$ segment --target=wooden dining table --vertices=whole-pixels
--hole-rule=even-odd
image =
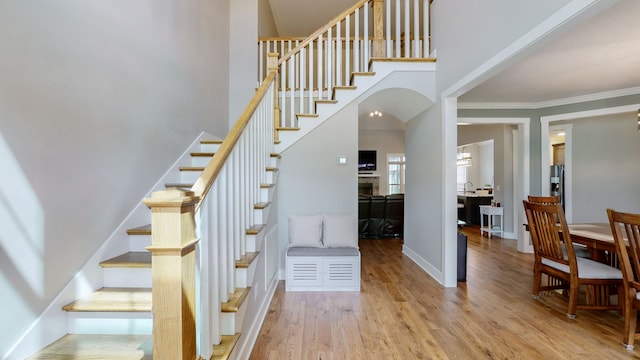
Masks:
[[[589,252],[591,259],[612,265],[616,263],[616,247],[609,223],[576,223],[572,224],[568,224],[570,234],[573,243],[580,244],[586,247]],[[526,228],[528,231],[528,224]]]
[[[587,247],[591,259],[616,267],[619,267],[617,251],[613,234],[609,223],[577,223],[568,225],[571,238],[573,243],[581,244]],[[622,234],[626,247],[630,248],[624,231]]]

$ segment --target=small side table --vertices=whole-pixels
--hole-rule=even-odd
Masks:
[[[480,205],[480,216],[481,224],[480,228],[482,236],[483,232],[487,232],[489,238],[491,238],[493,233],[500,233],[501,236],[503,236],[503,216],[504,208],[488,205]],[[488,226],[484,227],[484,215],[487,215],[488,219]],[[494,225],[494,217],[499,217],[499,226]]]

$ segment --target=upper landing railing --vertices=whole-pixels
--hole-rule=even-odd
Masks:
[[[429,21],[429,0],[361,0],[305,39],[297,38],[263,38],[259,40],[258,83],[267,75],[267,60],[269,52],[279,54],[280,74],[278,88],[280,93],[281,127],[295,127],[295,114],[303,113],[308,114],[314,113],[314,100],[330,99],[334,87],[351,86],[351,74],[369,71],[369,60],[376,58],[398,58],[403,59],[428,58],[430,54]]]

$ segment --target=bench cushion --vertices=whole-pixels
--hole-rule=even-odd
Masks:
[[[358,256],[360,251],[356,248],[328,248],[306,247],[290,247],[287,251],[287,256],[318,256],[322,257],[329,256]]]
[[[321,215],[311,215],[307,216],[303,215],[288,215],[289,235],[289,240],[292,246],[314,247],[323,248],[322,238],[323,216]]]
[[[331,248],[339,248],[350,247],[357,248],[358,244],[357,219],[355,214],[323,214],[324,227],[323,240],[324,247]]]

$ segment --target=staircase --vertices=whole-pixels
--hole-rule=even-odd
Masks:
[[[153,325],[152,312],[152,292],[151,253],[145,249],[151,245],[151,225],[147,224],[127,230],[129,251],[99,263],[103,274],[103,287],[62,307],[67,314],[69,333],[27,359],[68,359],[72,358],[113,359],[149,359],[153,358],[152,333]],[[248,296],[256,273],[256,264],[260,254],[256,249],[265,227],[261,222],[267,220],[276,177],[272,175],[273,182],[262,184],[261,201],[255,205],[255,217],[258,224],[247,229],[247,251],[235,264],[236,291],[221,305],[222,341],[212,349],[211,359],[227,359],[239,339]],[[200,140],[200,151],[190,152],[190,166],[180,166],[180,182],[166,182],[166,188],[191,188],[215,153],[221,142],[217,140]],[[271,154],[272,162],[265,172],[276,173],[279,155]]]
[[[306,39],[295,43],[261,41],[259,50],[266,55],[260,61],[261,85],[252,101],[224,141],[201,139],[166,176],[160,188],[143,201],[149,208],[130,217],[137,220],[117,247],[122,250],[95,262],[89,272],[101,272],[97,291],[76,291],[82,295],[62,306],[68,324],[66,334],[27,359],[72,359],[76,358],[113,359],[220,359],[248,357],[277,284],[278,254],[276,210],[272,209],[278,174],[279,155],[346,106],[385,89],[403,88],[426,94],[435,70],[435,60],[428,58],[428,0],[361,0]],[[369,37],[370,19],[389,18],[392,14],[396,17],[385,22],[373,21],[373,36]],[[408,14],[414,10],[423,12],[421,20]],[[279,52],[279,58],[272,55],[268,64],[266,53]],[[270,71],[265,75],[262,65]]]

